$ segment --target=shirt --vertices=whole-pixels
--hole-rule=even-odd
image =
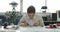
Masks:
[[[44,26],[44,23],[42,17],[38,15],[34,15],[33,19],[30,19],[28,15],[26,13],[26,15],[22,17],[19,23],[19,26],[23,21],[27,21],[25,22],[27,23],[31,26],[33,26],[34,23],[38,21],[40,22],[40,26]]]

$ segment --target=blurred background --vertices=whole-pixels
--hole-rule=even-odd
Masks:
[[[42,16],[43,19],[44,20],[44,23],[45,25],[49,25],[49,24],[56,24],[56,23],[60,23],[60,7],[59,8],[60,4],[59,3],[60,3],[60,0],[23,0],[23,2],[21,0],[0,0],[0,25],[3,25],[4,23],[7,22],[9,26],[11,23],[14,23],[15,25],[17,25],[23,15],[24,16],[24,14],[26,14],[27,11],[27,9],[30,5],[33,5],[35,7],[37,14],[39,14],[40,16]],[[14,2],[18,3],[17,7],[16,7],[16,11],[13,11],[14,9],[12,9],[11,5],[8,4]],[[47,6],[47,8],[45,7],[45,8],[42,8],[43,6]],[[24,12],[23,14],[22,12]],[[45,9],[46,9],[46,10]],[[44,11],[43,11],[44,10]],[[22,12],[21,12],[22,11]],[[21,12],[21,13],[20,13]],[[45,13],[46,12],[46,13]],[[15,16],[15,17],[14,17]]]
[[[41,12],[41,7],[45,5],[45,0],[23,0],[23,12],[26,12],[27,8],[31,5],[35,6],[37,12]],[[20,11],[20,0],[0,0],[0,12],[12,11],[12,7],[8,4],[11,3],[13,1],[17,2],[18,4],[18,6],[16,8],[17,11]],[[47,8],[47,12],[55,13],[57,10],[60,10],[60,6],[59,8],[60,4],[59,5],[60,1],[60,0],[46,0],[48,9]]]

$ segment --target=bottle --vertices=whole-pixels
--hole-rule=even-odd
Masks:
[[[14,27],[14,23],[11,23],[11,26]]]
[[[7,26],[7,22],[4,23],[4,27],[6,30]]]
[[[56,24],[53,24],[53,28],[56,28]]]

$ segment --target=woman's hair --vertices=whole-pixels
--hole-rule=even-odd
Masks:
[[[35,7],[33,6],[29,6],[27,10],[27,13],[35,13]]]

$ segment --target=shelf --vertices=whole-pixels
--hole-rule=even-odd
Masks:
[[[60,22],[60,21],[43,21],[46,22]]]

